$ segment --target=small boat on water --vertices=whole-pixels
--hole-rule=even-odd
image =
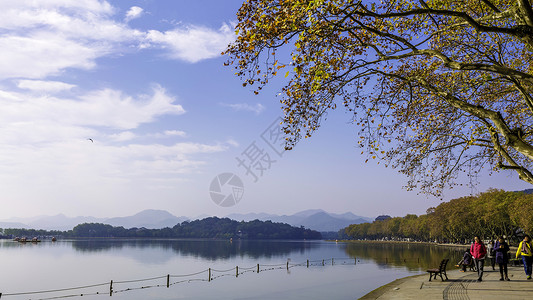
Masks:
[[[30,240],[29,241],[26,237],[20,238],[16,237],[18,238],[16,238],[13,240],[21,243],[28,243],[26,242],[37,243],[42,241],[40,240],[36,237],[35,237]]]

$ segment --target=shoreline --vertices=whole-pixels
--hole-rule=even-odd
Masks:
[[[359,298],[364,300],[373,299],[460,299],[482,300],[499,298],[503,296],[507,299],[527,299],[533,297],[533,288],[531,280],[527,280],[522,266],[509,266],[509,274],[510,281],[500,280],[500,274],[498,269],[493,270],[489,267],[485,266],[482,281],[478,281],[478,273],[473,271],[461,272],[458,270],[452,270],[447,273],[448,280],[444,281],[437,277],[437,279],[430,281],[427,274],[423,274],[405,277],[395,280],[376,289]]]
[[[407,244],[428,245],[438,246],[457,247],[467,247],[471,245],[469,244],[454,244],[440,243],[428,242],[406,241],[392,241],[372,240],[325,240],[328,241],[334,242],[351,243],[358,243],[379,244]]]
[[[457,244],[439,243],[427,242],[405,241],[391,241],[369,240],[325,240],[327,241],[347,243],[353,243],[386,244],[405,244],[428,245],[433,246],[450,247],[461,248],[470,247],[471,244]],[[510,246],[510,253],[512,253],[517,250],[517,246]]]
[[[379,287],[371,291],[365,295],[359,298],[359,300],[365,300],[376,299],[380,297],[397,286],[402,284],[403,283],[413,279],[417,277],[426,276],[427,278],[427,274],[419,274],[417,275],[412,275],[405,277],[399,278],[386,284]]]
[[[459,269],[447,269],[449,280],[443,282],[438,278],[432,281],[428,281],[428,274],[425,272],[421,274],[411,275],[397,279],[378,287],[359,298],[363,300],[376,299],[416,299],[417,297],[427,299],[437,299],[436,295],[430,294],[432,297],[428,297],[430,292],[423,290],[430,287],[434,290],[430,293],[440,290],[438,298],[448,299],[444,295],[451,294],[458,290],[462,290],[463,296],[467,294],[468,290],[468,285],[476,281],[478,275],[474,272],[460,273]],[[446,248],[464,249],[470,247],[471,244],[452,244],[425,242],[403,241],[350,240],[349,240],[339,240],[336,242],[363,244],[405,244],[434,246]],[[517,284],[515,279],[509,282],[505,282],[499,281],[499,273],[497,265],[494,272],[490,267],[490,262],[487,257],[485,264],[484,278],[491,278],[491,281],[497,281],[499,285],[508,285],[491,290],[492,292],[506,290],[506,288],[509,284]],[[520,276],[523,271],[523,267],[519,266],[511,266],[509,263],[509,271],[513,270],[511,277],[522,279],[520,285],[531,282]],[[533,289],[529,288],[523,291],[530,297],[533,296]],[[509,252],[512,259],[517,248],[513,246]],[[477,296],[469,295],[471,299],[483,299],[483,297],[478,298]],[[473,291],[479,288],[470,288]],[[459,283],[462,286],[458,287]]]

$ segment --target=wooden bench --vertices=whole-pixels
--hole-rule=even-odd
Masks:
[[[429,281],[431,281],[432,277],[435,279],[438,274],[443,282],[444,281],[443,274],[445,277],[447,281],[448,279],[446,272],[446,268],[447,264],[449,261],[449,259],[443,259],[440,264],[439,267],[440,268],[432,269],[428,269],[427,271],[429,274]]]

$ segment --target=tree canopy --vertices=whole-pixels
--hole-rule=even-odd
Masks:
[[[329,111],[344,106],[353,116],[353,121],[360,127],[358,143],[370,159],[378,159],[408,176],[407,189],[418,188],[423,192],[439,195],[444,187],[458,184],[458,175],[464,173],[474,179],[483,167],[492,171],[515,170],[522,180],[533,184],[533,121],[533,9],[529,0],[395,0],[369,1],[341,0],[247,0],[238,11],[237,40],[224,52],[229,56],[227,64],[233,65],[244,86],[253,85],[256,94],[277,75],[286,76],[280,102],[284,111],[284,129],[287,136],[287,148],[291,148],[303,137],[310,137],[320,126]]]
[[[201,220],[187,221],[177,224],[172,228],[153,229],[141,228],[134,228],[126,229],[122,226],[116,227],[111,225],[98,223],[85,223],[75,226],[71,231],[52,231],[28,229],[4,229],[5,235],[20,236],[57,236],[78,238],[89,237],[111,237],[134,238],[212,238],[217,239],[221,238],[252,239],[322,239],[320,232],[300,227],[295,227],[288,224],[257,220],[246,222],[240,222],[226,218],[209,217]]]
[[[533,220],[530,213],[533,206],[533,194],[527,194],[519,192],[507,192],[499,190],[492,190],[475,196],[461,197],[428,209],[427,214],[419,216],[410,214],[403,217],[397,217],[384,220],[377,220],[372,223],[357,224],[351,225],[345,229],[345,233],[352,238],[359,239],[381,239],[385,238],[394,239],[409,239],[422,241],[465,242],[471,241],[475,235],[485,238],[495,239],[499,236],[505,236],[511,240],[518,240],[523,234],[533,232]]]

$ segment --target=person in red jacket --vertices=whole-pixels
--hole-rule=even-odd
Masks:
[[[474,259],[475,264],[478,271],[478,281],[482,281],[484,262],[485,257],[487,253],[487,250],[485,246],[479,237],[480,236],[475,236],[474,239],[474,243],[470,246],[470,251]]]

